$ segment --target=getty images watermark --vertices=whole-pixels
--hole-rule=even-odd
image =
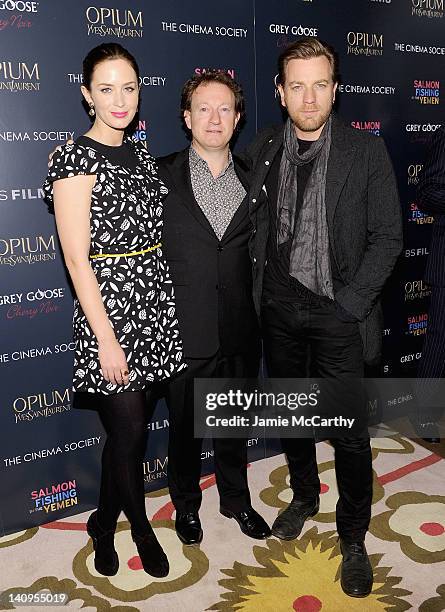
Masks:
[[[195,379],[195,395],[194,428],[196,437],[231,438],[265,437],[272,438],[306,438],[329,439],[343,437],[359,437],[364,435],[385,436],[401,433],[410,437],[418,437],[416,429],[420,423],[427,421],[433,423],[443,434],[444,422],[442,406],[445,395],[445,379],[338,379],[307,379]]]
[[[274,416],[266,416],[266,412],[284,409],[292,412],[297,410],[317,407],[321,390],[317,389],[309,393],[299,392],[279,393],[260,391],[256,389],[252,392],[244,392],[239,389],[235,390],[232,389],[226,392],[214,393],[207,393],[205,397],[205,406],[207,411],[215,411],[222,408],[233,408],[244,412],[251,411],[251,415],[243,415],[235,414],[230,417],[221,417],[211,413],[206,418],[206,427],[263,427],[268,428],[305,427],[346,427],[351,430],[355,422],[355,418],[349,418],[341,416],[323,416],[316,414],[309,416],[303,413],[293,414],[288,417],[281,414]]]

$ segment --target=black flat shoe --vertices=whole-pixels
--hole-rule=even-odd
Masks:
[[[119,568],[119,561],[118,556],[114,547],[114,530],[106,531],[100,526],[97,520],[97,510],[90,515],[87,524],[87,533],[92,538],[94,551],[95,551],[94,563],[96,571],[101,574],[107,576],[112,576],[116,574]]]
[[[150,527],[151,531],[147,531],[143,536],[136,534],[132,531],[132,538],[135,543],[145,572],[155,577],[161,578],[167,576],[169,572],[169,562],[154,532]]]
[[[220,513],[227,518],[234,518],[238,523],[242,532],[246,535],[255,539],[264,539],[270,536],[271,532],[269,527],[265,521],[252,507],[248,507],[246,510],[239,512],[234,512],[220,507]]]
[[[176,513],[175,527],[176,533],[183,544],[188,545],[198,544],[202,541],[203,533],[198,513],[196,512],[192,512],[188,513]]]
[[[363,541],[347,543],[340,539],[340,545],[343,558],[341,569],[341,587],[345,594],[352,597],[366,597],[371,593],[373,584],[373,572],[365,546]]]
[[[284,540],[289,540],[294,539],[299,536],[307,518],[311,517],[317,514],[319,510],[319,497],[312,501],[306,501],[298,500],[294,498],[286,509],[280,514],[276,518],[272,526],[272,535]]]

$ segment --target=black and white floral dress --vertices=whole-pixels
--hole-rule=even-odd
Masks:
[[[66,145],[54,154],[44,186],[45,199],[51,208],[53,201],[53,182],[59,179],[80,175],[96,174],[96,180],[92,192],[90,219],[91,236],[90,261],[98,282],[104,305],[116,337],[126,356],[129,372],[129,382],[126,386],[112,384],[104,379],[101,373],[96,339],[77,299],[74,305],[73,325],[76,344],[74,365],[73,390],[77,392],[112,394],[124,391],[144,390],[151,382],[169,378],[185,367],[181,340],[176,316],[173,286],[161,247],[155,247],[162,242],[162,200],[169,191],[157,176],[156,163],[142,144],[126,137],[122,146],[131,152],[134,162],[132,168],[111,162],[100,144],[82,136],[76,143]],[[140,255],[127,254],[152,249]],[[118,257],[103,257],[102,254],[122,255]]]

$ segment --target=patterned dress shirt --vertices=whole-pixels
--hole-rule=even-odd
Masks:
[[[221,240],[236,211],[246,195],[246,191],[236,174],[232,156],[229,150],[229,163],[215,179],[212,174],[206,161],[190,146],[189,153],[189,162],[192,187],[195,199],[202,210],[219,240]]]

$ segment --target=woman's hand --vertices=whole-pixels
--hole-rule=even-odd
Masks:
[[[127,385],[129,381],[129,374],[127,361],[124,353],[116,338],[109,339],[98,341],[98,354],[101,368],[104,379],[113,384],[122,385]]]

